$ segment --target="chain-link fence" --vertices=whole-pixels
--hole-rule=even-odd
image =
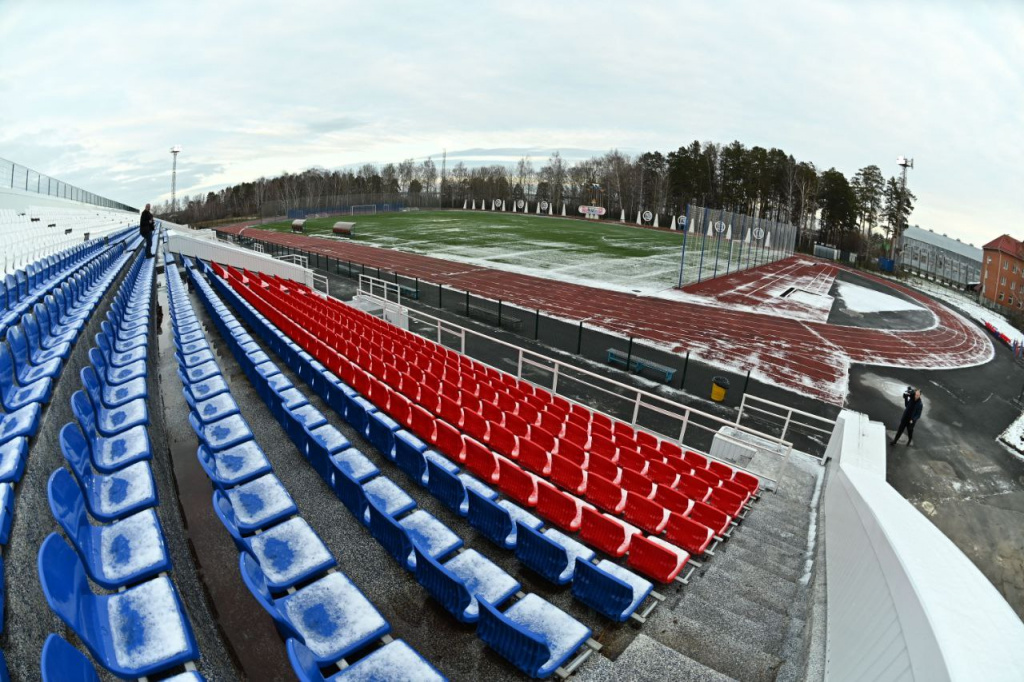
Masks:
[[[108,199],[48,176],[6,159],[0,158],[0,188],[12,189],[52,197],[61,198],[108,208],[134,212],[138,212],[136,208]]]
[[[788,223],[745,215],[721,209],[710,209],[688,204],[684,226],[685,236],[680,259],[679,287],[780,260],[792,255],[796,247],[798,228]]]

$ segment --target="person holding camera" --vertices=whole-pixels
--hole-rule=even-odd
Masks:
[[[891,443],[894,446],[906,429],[908,436],[907,446],[911,444],[913,436],[914,426],[921,417],[923,409],[923,405],[920,389],[916,390],[912,387],[908,387],[903,396],[905,403],[905,407],[899,427],[896,434]]]

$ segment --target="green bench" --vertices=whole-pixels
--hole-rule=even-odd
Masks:
[[[619,365],[626,369],[635,373],[639,373],[644,369],[663,374],[665,383],[670,383],[676,370],[672,368],[650,360],[633,355],[629,356],[621,350],[610,348],[607,351],[607,363],[612,364]]]

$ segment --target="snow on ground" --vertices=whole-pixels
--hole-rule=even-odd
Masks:
[[[1024,460],[1024,412],[1013,422],[997,437],[997,441],[1005,447],[1009,452],[1019,459]]]
[[[1019,343],[1024,344],[1024,334],[1011,325],[1004,315],[998,312],[984,307],[964,294],[926,281],[920,278],[916,278],[910,282],[911,286],[927,293],[954,308],[958,309],[969,317],[983,324],[988,323],[994,326],[1001,334],[1005,334],[1011,341],[1015,340]]]
[[[892,312],[910,310],[920,310],[921,306],[889,294],[846,282],[840,281],[837,284],[837,292],[847,310],[852,312],[863,313]]]

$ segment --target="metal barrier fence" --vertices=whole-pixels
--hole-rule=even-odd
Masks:
[[[0,158],[0,188],[14,189],[31,193],[60,198],[115,209],[134,212],[139,212],[136,208],[108,199],[48,176],[6,159]]]
[[[709,209],[688,204],[683,228],[686,235],[682,246],[678,286],[695,283],[777,261],[792,255],[796,249],[797,227],[787,223],[745,215],[721,209]]]

